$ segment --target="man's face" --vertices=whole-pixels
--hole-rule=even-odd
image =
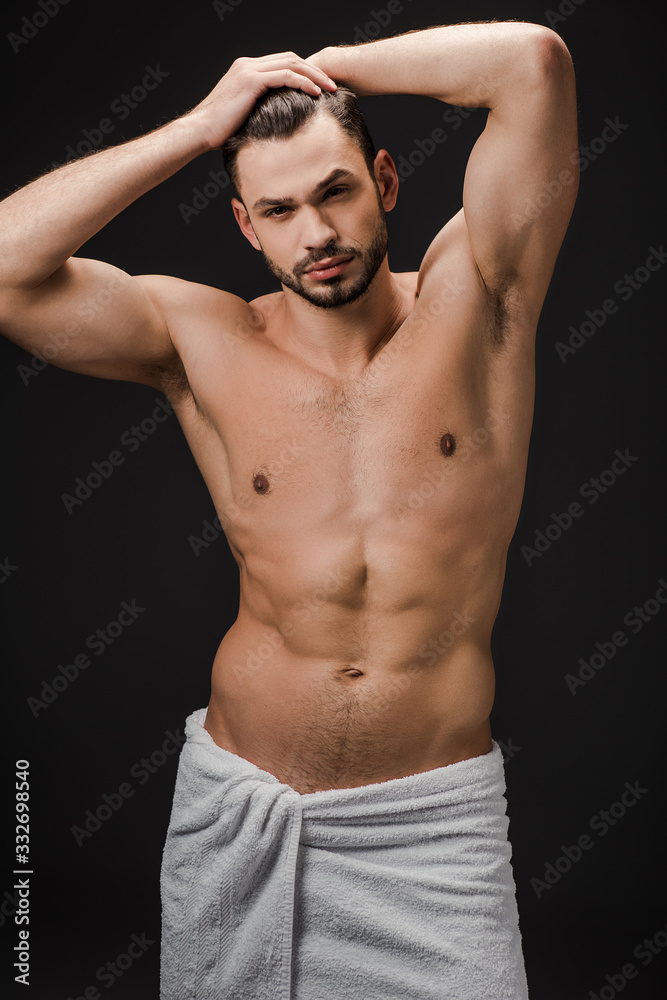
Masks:
[[[384,208],[375,179],[371,177],[360,149],[346,134],[330,114],[321,113],[289,139],[251,143],[239,152],[238,169],[245,211],[241,202],[236,202],[235,210],[242,228],[252,243],[262,251],[269,268],[282,284],[309,302],[322,308],[337,307],[354,301],[365,293],[387,253],[387,231]]]

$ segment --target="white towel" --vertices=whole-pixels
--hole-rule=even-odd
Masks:
[[[488,754],[414,775],[360,787],[301,794],[257,766],[217,746],[204,727],[205,708],[188,717],[162,867],[163,932],[160,1000],[528,1000],[507,831],[504,768],[498,743]]]

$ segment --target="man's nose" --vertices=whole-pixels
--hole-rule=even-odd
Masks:
[[[337,240],[337,231],[323,213],[312,207],[302,208],[302,242],[305,249],[320,249]]]

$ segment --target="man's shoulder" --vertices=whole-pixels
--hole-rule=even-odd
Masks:
[[[164,318],[172,341],[180,360],[187,365],[196,356],[214,349],[218,342],[229,343],[231,339],[237,347],[239,340],[246,341],[248,337],[265,329],[271,296],[265,296],[250,302],[240,296],[213,286],[165,275],[142,275],[135,279],[141,282]]]
[[[171,276],[150,274],[152,275],[140,275],[135,278],[145,289],[167,318],[179,316],[214,315],[222,319],[227,315],[234,317],[252,310],[251,304],[238,295],[213,286]]]
[[[477,310],[486,298],[486,290],[471,249],[464,210],[461,209],[437,232],[427,249],[420,266],[417,288],[419,298],[423,301],[433,298],[444,301],[451,309],[453,302],[466,303]]]
[[[453,256],[469,253],[469,241],[464,212],[462,208],[437,232],[426,250],[419,269],[420,279],[420,284],[430,270],[446,261]]]
[[[135,278],[143,287],[164,319],[175,353],[172,363],[161,368],[160,374],[165,386],[164,391],[169,391],[176,396],[192,394],[191,384],[193,379],[197,382],[213,363],[217,365],[221,358],[225,363],[238,348],[265,328],[265,314],[252,303],[235,294],[213,286],[165,275],[140,275]],[[220,370],[224,370],[226,365],[220,362]]]

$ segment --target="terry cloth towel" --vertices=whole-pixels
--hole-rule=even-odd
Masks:
[[[436,769],[365,786],[301,794],[245,759],[219,747],[203,727],[206,711],[202,708],[187,719],[162,867],[162,917],[161,1000],[527,1000],[527,991],[507,831],[504,768],[498,743],[488,754]]]

